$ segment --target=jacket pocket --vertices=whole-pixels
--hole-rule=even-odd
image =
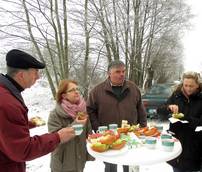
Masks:
[[[56,148],[56,150],[51,153],[51,161],[50,166],[53,171],[61,171],[62,169],[62,165],[64,158],[64,151],[58,148]]]

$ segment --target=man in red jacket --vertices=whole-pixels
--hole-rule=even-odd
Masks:
[[[34,125],[29,121],[27,116],[28,110],[22,98],[21,93],[24,89],[31,87],[39,77],[39,69],[45,68],[45,64],[40,62],[30,55],[22,51],[14,49],[8,52],[6,56],[7,68],[7,75],[0,74],[0,172],[26,172],[26,166],[25,162],[39,157],[49,153],[53,151],[57,146],[57,145],[68,141],[74,137],[75,135],[73,128],[68,127],[60,130],[54,133],[44,134],[40,136],[30,136],[29,129]]]

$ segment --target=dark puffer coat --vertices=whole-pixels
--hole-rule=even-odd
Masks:
[[[168,117],[171,112],[168,109],[168,105],[175,104],[179,106],[179,112],[183,113],[185,115],[184,120],[186,120],[190,123],[184,123],[178,122],[171,124],[170,122],[170,131],[174,132],[175,133],[175,137],[179,139],[182,145],[183,150],[180,156],[179,156],[175,159],[168,162],[170,164],[174,167],[184,170],[199,170],[200,166],[200,161],[201,155],[200,150],[202,146],[200,142],[201,142],[198,134],[195,130],[197,126],[201,126],[202,124],[202,92],[200,91],[192,95],[188,98],[184,96],[183,92],[178,90],[177,92],[176,90],[168,100],[166,104],[158,108],[158,113],[162,115],[167,115]]]

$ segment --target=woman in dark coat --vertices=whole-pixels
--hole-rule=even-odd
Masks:
[[[197,132],[195,132],[196,127],[202,125],[202,84],[200,80],[200,75],[195,72],[188,72],[183,74],[182,82],[177,88],[172,95],[168,100],[166,104],[158,108],[158,113],[164,115],[168,116],[173,113],[183,113],[184,115],[183,120],[189,121],[186,123],[178,122],[174,123],[170,123],[170,127],[169,130],[175,134],[174,136],[181,142],[182,146],[182,151],[181,155],[174,159],[168,162],[173,168],[174,172],[185,172],[198,171],[200,168],[200,161],[201,155],[200,150],[202,146]]]

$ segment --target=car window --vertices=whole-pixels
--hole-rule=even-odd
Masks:
[[[156,85],[152,87],[148,92],[148,94],[159,94],[170,95],[172,92],[171,88],[169,87]]]

